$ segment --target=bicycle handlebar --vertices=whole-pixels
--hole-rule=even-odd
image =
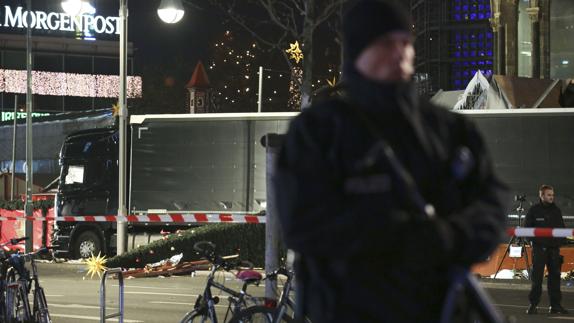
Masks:
[[[216,245],[209,241],[199,241],[194,244],[194,250],[202,257],[206,259],[213,264],[217,268],[222,268],[227,271],[238,267],[242,267],[251,269],[255,266],[250,261],[244,260],[240,260],[232,261],[240,256],[238,255],[227,256],[223,257],[215,253]]]
[[[21,237],[19,238],[13,238],[4,243],[0,244],[0,247],[4,247],[10,245],[15,245],[21,242],[30,239],[27,237]]]
[[[214,253],[216,246],[215,244],[209,241],[199,241],[194,244],[193,248],[199,253],[203,255],[204,254],[208,254],[210,255]]]
[[[265,278],[266,279],[276,279],[278,275],[283,275],[290,279],[293,277],[294,273],[286,268],[285,267],[281,267],[269,273],[266,273]]]
[[[29,240],[29,237],[21,237],[19,238],[13,238],[9,240],[10,241],[6,243],[3,245],[10,244],[14,245],[19,243],[23,241]]]

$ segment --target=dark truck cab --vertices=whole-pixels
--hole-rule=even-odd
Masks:
[[[58,190],[55,203],[55,214],[58,218],[69,216],[112,215],[117,213],[118,187],[117,183],[118,173],[118,134],[116,128],[102,128],[85,130],[73,133],[66,138],[62,146],[59,157],[61,171]],[[75,258],[88,257],[92,254],[105,253],[115,250],[115,238],[116,226],[115,222],[78,222],[56,221],[54,231],[53,244],[57,246],[54,251],[55,257]]]

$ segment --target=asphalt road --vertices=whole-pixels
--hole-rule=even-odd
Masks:
[[[129,279],[125,281],[125,322],[159,322],[178,322],[192,306],[197,296],[203,289],[207,273],[201,272],[194,276],[186,276],[159,278],[145,278]],[[75,323],[99,321],[99,295],[100,281],[97,276],[92,279],[84,277],[86,273],[83,266],[66,264],[41,264],[39,268],[41,277],[41,283],[46,291],[51,316],[55,323]],[[481,281],[491,296],[495,305],[513,322],[565,322],[574,321],[574,287],[563,285],[563,305],[573,313],[569,315],[550,315],[546,314],[530,315],[525,314],[528,303],[527,298],[529,286],[527,281],[522,280],[499,281]],[[107,303],[108,313],[118,311],[118,280],[109,280],[107,284]],[[538,311],[545,314],[548,309],[547,296],[545,291]],[[227,286],[239,287],[232,277],[220,277],[218,281],[225,281]],[[221,297],[218,311],[220,315],[224,314],[227,302],[225,297]],[[249,289],[259,295],[264,293],[262,286]],[[118,320],[107,320],[113,322]]]
[[[148,278],[126,279],[124,293],[125,307],[124,322],[128,323],[143,322],[178,322],[187,312],[191,310],[198,295],[202,293],[206,280],[207,272],[200,272],[193,276],[188,275],[163,278]],[[59,264],[40,264],[39,268],[41,283],[45,290],[49,306],[50,314],[55,323],[63,323],[99,321],[100,317],[100,280],[97,276],[93,278],[87,277],[84,266]],[[106,310],[108,314],[118,312],[118,298],[119,286],[117,280],[111,279],[106,281]],[[233,289],[239,289],[240,285],[233,277],[220,275],[218,281]],[[221,319],[225,314],[228,303],[225,296],[221,296],[221,302],[216,306]],[[264,294],[263,285],[249,290],[256,295]],[[109,322],[118,321],[110,318]]]

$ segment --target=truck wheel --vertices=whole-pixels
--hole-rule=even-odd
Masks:
[[[84,231],[74,241],[72,253],[75,258],[88,258],[94,255],[98,255],[102,250],[102,242],[98,235],[91,231]]]

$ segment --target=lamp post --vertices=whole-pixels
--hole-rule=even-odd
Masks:
[[[127,0],[119,0],[119,24],[120,28],[119,33],[120,37],[119,64],[119,106],[118,117],[119,137],[118,174],[119,179],[118,184],[117,240],[116,244],[117,248],[117,254],[119,255],[126,251],[126,229],[127,225],[126,188],[126,181],[127,177],[126,166],[126,149],[127,103],[127,58],[128,36],[128,5]],[[157,11],[161,19],[167,23],[176,23],[184,16],[184,9],[181,0],[162,0],[161,4]],[[68,14],[77,15],[81,13],[82,7],[86,2],[81,0],[66,0],[61,3],[63,8]]]
[[[120,56],[119,107],[118,122],[119,130],[119,150],[118,163],[119,169],[118,176],[119,178],[118,199],[117,234],[117,254],[119,255],[126,251],[126,229],[127,225],[126,218],[127,214],[126,201],[126,137],[127,101],[126,97],[127,65],[127,19],[128,14],[127,5],[127,0],[120,0],[119,19],[120,17]]]
[[[31,71],[32,65],[31,32],[31,22],[26,22],[27,29],[26,40],[26,55],[27,77],[26,106],[26,191],[25,212],[26,216],[25,225],[25,235],[31,239],[26,240],[25,247],[25,252],[31,252],[33,248],[33,224],[31,220],[33,213],[32,195],[33,175],[33,169],[32,122],[32,75]],[[27,0],[26,5],[29,13],[31,10],[31,0]]]

